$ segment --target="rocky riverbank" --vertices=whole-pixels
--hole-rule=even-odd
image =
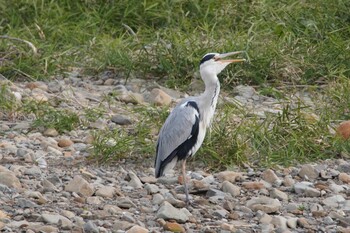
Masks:
[[[155,83],[135,79],[125,84],[123,79],[118,81],[106,73],[97,79],[83,79],[73,72],[68,77],[46,82],[11,83],[8,88],[19,103],[24,99],[45,102],[58,101],[55,107],[70,109],[76,111],[88,106],[101,106],[102,99],[111,91],[117,91],[120,106],[114,106],[108,114],[86,128],[59,133],[54,129],[35,129],[31,128],[32,116],[2,115],[0,149],[0,228],[2,232],[182,232],[350,232],[350,162],[342,159],[332,160],[286,168],[270,169],[261,169],[249,167],[215,173],[209,173],[199,168],[193,168],[188,174],[192,205],[186,208],[181,180],[176,175],[155,179],[152,158],[146,159],[141,163],[128,158],[116,163],[100,165],[86,161],[92,141],[89,129],[114,127],[134,124],[134,116],[128,115],[124,108],[131,108],[135,104],[148,104],[167,105],[186,95],[166,88]],[[270,97],[258,95],[252,87],[240,86],[235,91],[235,96],[224,95],[220,101],[234,101],[252,109],[252,113],[262,118],[266,112],[274,113],[280,111],[278,101]],[[308,96],[302,97],[308,102]]]

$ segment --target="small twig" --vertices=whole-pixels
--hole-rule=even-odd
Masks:
[[[122,24],[131,34],[132,35],[136,38],[137,41],[139,41],[137,35],[131,27],[123,23]]]
[[[14,68],[13,67],[14,70],[26,77],[32,81],[36,81],[33,77],[26,73],[18,69]]]
[[[0,39],[6,39],[19,41],[27,44],[32,50],[35,56],[36,54],[37,56],[37,49],[34,45],[34,44],[26,40],[18,38],[8,36],[4,35],[2,35],[1,37],[0,35]]]

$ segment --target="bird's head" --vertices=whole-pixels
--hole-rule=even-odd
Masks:
[[[225,58],[236,54],[245,53],[244,51],[235,51],[237,52],[222,53],[224,54],[214,53],[209,53],[204,56],[200,62],[200,70],[201,74],[206,76],[217,75],[228,65],[232,63],[243,62],[247,60],[243,59],[223,59]]]

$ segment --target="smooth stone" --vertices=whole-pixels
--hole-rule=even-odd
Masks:
[[[139,189],[143,187],[143,185],[141,181],[134,172],[130,171],[129,172],[128,174],[130,178],[129,185],[134,188]]]
[[[259,222],[263,224],[267,224],[271,223],[272,219],[273,218],[269,215],[265,213],[263,213],[259,219]]]
[[[216,174],[217,179],[221,182],[226,181],[230,181],[228,182],[235,183],[237,181],[238,181],[242,179],[242,174],[238,172],[230,171],[224,171]]]
[[[270,197],[275,198],[276,198],[281,201],[287,201],[288,199],[288,195],[286,193],[275,188],[274,187],[271,191],[270,189],[269,195],[270,193]]]
[[[151,103],[155,104],[156,105],[161,106],[170,105],[172,101],[172,98],[167,93],[162,90],[158,88],[154,88],[151,92],[150,95],[150,99]]]
[[[217,196],[220,197],[224,197],[226,196],[225,193],[217,189],[211,188],[206,192],[206,197],[213,197]]]
[[[284,230],[287,229],[287,219],[285,217],[281,216],[274,216],[272,219],[271,223],[277,228]]]
[[[218,217],[220,219],[224,218],[228,215],[228,211],[224,209],[216,209],[218,210],[214,210],[212,214],[214,216]]]
[[[10,188],[14,188],[18,189],[22,188],[22,186],[19,180],[13,172],[9,171],[2,171],[4,172],[0,172],[0,184],[6,185],[6,186]]]
[[[282,182],[284,186],[289,187],[293,186],[295,183],[294,179],[289,176],[286,176],[283,181],[284,182]]]
[[[260,197],[255,197],[248,201],[247,202],[246,204],[248,208],[252,209],[254,211],[260,210],[266,213],[273,213],[279,210],[281,207],[282,206],[278,199],[275,199],[264,196],[258,196]]]
[[[156,178],[153,176],[146,176],[144,177],[140,177],[140,180],[144,183],[148,183],[153,184],[157,183],[157,178]]]
[[[262,179],[269,183],[273,185],[280,186],[282,182],[278,177],[273,170],[269,169],[268,169],[264,171],[262,175]]]
[[[92,205],[100,205],[102,202],[100,197],[98,196],[90,196],[92,197],[87,197],[86,199],[86,203]]]
[[[243,188],[250,190],[260,190],[265,188],[265,186],[263,182],[243,182],[242,185]]]
[[[132,124],[131,120],[125,116],[121,115],[114,115],[113,117],[112,115],[111,121],[116,124],[121,125],[128,125]]]
[[[294,217],[289,217],[291,218],[287,218],[287,226],[292,229],[295,229],[297,226],[297,221],[298,219]]]
[[[147,233],[149,232],[146,228],[136,225],[130,228],[130,229],[125,232],[127,233]]]
[[[44,136],[53,137],[55,137],[59,135],[58,131],[56,129],[52,128],[47,128],[49,129],[46,129],[43,133]]]
[[[161,193],[157,193],[153,195],[152,202],[153,204],[158,205],[162,203],[164,199],[163,195],[159,194]]]
[[[23,173],[26,175],[32,175],[30,176],[40,175],[42,172],[40,168],[41,167],[35,166],[33,166],[27,169],[25,169]]]
[[[98,196],[106,198],[113,198],[114,194],[116,193],[116,189],[114,187],[110,186],[103,186],[101,187],[96,191],[95,195]]]
[[[323,200],[322,201],[323,204],[329,207],[332,207],[337,208],[344,204],[346,200],[345,199],[342,195],[336,195],[326,198]]]
[[[89,233],[98,233],[100,232],[97,226],[96,225],[96,224],[89,220],[89,221],[86,222],[83,226],[84,232]]]
[[[123,198],[119,198],[117,204],[118,207],[128,209],[133,207],[137,207],[134,203],[133,201],[126,197],[121,197]]]
[[[340,173],[338,177],[340,181],[344,182],[342,183],[350,184],[350,175],[349,175],[346,173]]]
[[[58,224],[58,223],[60,219],[65,219],[62,221],[71,221],[65,217],[58,214],[49,214],[43,213],[42,215],[41,213],[41,217],[43,221],[44,222],[50,224]]]
[[[146,190],[148,194],[154,194],[159,192],[159,188],[158,186],[154,184],[150,184],[146,183],[144,187]]]
[[[319,177],[319,171],[313,166],[309,164],[306,164],[302,166],[298,174],[301,178],[309,180],[313,180]]]
[[[58,140],[58,146],[63,148],[71,146],[73,143],[73,141],[68,138],[62,138]]]
[[[239,186],[235,185],[228,181],[224,181],[222,184],[222,191],[228,193],[229,193],[234,197],[239,196],[241,191],[241,188]]]
[[[94,188],[93,185],[89,184],[86,180],[79,175],[76,175],[65,187],[65,191],[71,192],[75,192],[80,194],[86,197],[91,196],[92,196],[94,192]]]
[[[234,93],[245,98],[245,99],[249,99],[255,95],[256,94],[256,90],[253,87],[249,86],[239,85],[235,87],[233,91],[234,91]]]
[[[177,221],[178,222],[183,223],[187,221],[188,221],[190,214],[185,208],[179,209],[176,208],[172,206],[169,202],[165,201],[164,201],[162,205],[160,207],[157,212],[157,218],[161,218],[166,220],[170,220],[172,219]]]
[[[20,198],[17,200],[17,204],[22,208],[29,208],[38,207],[38,205],[30,200],[24,198]]]
[[[298,182],[293,185],[293,186],[295,193],[299,194],[304,193],[306,189],[313,187],[313,183],[309,182],[308,182],[302,181],[304,182]]]
[[[329,186],[329,188],[332,192],[336,193],[340,193],[345,191],[346,189],[347,188],[342,185],[339,185],[335,183],[331,183]]]

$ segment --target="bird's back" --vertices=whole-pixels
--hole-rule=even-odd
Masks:
[[[199,133],[200,115],[195,96],[183,100],[175,107],[166,120],[160,131],[158,139],[155,163],[155,169],[156,177],[162,176],[167,170],[172,169],[176,165],[176,161],[185,159],[192,154],[191,150],[197,142],[197,138]]]

